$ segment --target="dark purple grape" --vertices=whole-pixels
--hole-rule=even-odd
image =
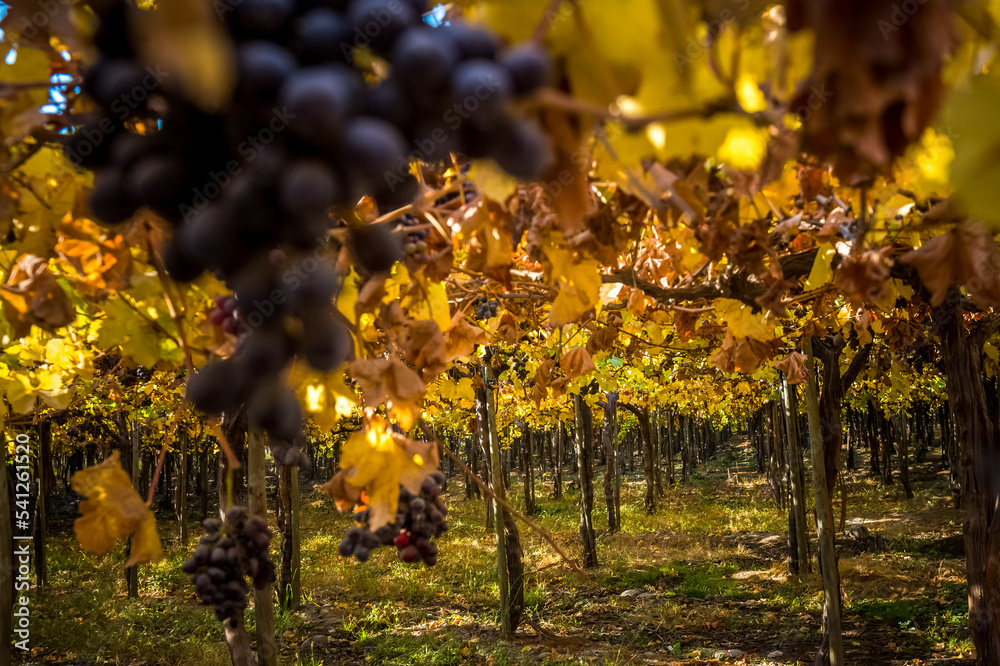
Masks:
[[[547,51],[540,46],[531,42],[529,42],[507,49],[501,56],[499,62],[509,73],[514,85],[514,92],[519,95],[532,92],[546,84],[551,71],[551,64]]]
[[[272,42],[260,41],[246,44],[240,48],[238,56],[239,70],[239,92],[244,99],[256,102],[269,102],[275,98],[285,80],[296,68],[295,59],[287,50]]]
[[[400,551],[399,556],[402,561],[408,563],[415,563],[421,559],[418,549],[412,545],[408,545]]]
[[[452,25],[439,28],[438,31],[451,39],[456,46],[460,55],[463,60],[481,59],[492,60],[496,58],[500,48],[500,41],[495,34],[486,30],[459,23],[453,23]]]
[[[369,89],[366,94],[364,108],[367,115],[377,117],[392,123],[397,126],[405,126],[410,116],[410,104],[401,82],[393,78],[384,80],[374,87]]]
[[[246,376],[255,378],[272,377],[278,374],[284,367],[290,358],[293,351],[290,340],[283,330],[272,328],[261,328],[253,331],[241,344],[238,362],[246,369]]]
[[[139,160],[130,170],[128,176],[128,190],[133,200],[147,205],[156,206],[176,204],[185,193],[185,187],[189,175],[185,164],[178,156],[162,155],[153,155]]]
[[[130,59],[120,58],[99,63],[93,76],[85,82],[88,86],[88,91],[95,100],[104,107],[109,107],[117,100],[124,101],[139,97],[138,93],[143,90],[143,80],[147,73],[144,69]]]
[[[417,93],[440,90],[448,85],[452,71],[460,60],[459,49],[451,39],[437,31],[418,28],[411,28],[400,37],[393,50],[393,75],[405,86]]]
[[[407,146],[405,138],[392,124],[382,119],[362,116],[354,119],[345,127],[342,152],[344,163],[350,165],[351,172],[367,180],[384,180],[385,174],[396,172],[401,162],[405,164]]]
[[[280,195],[283,208],[294,215],[311,215],[320,214],[337,202],[341,192],[336,176],[324,163],[318,160],[304,160],[296,162],[288,168],[280,183]]]
[[[551,143],[536,122],[518,120],[506,125],[498,138],[493,156],[500,167],[513,176],[522,180],[531,180],[541,178],[552,163]]]
[[[327,309],[315,309],[303,318],[303,331],[299,342],[301,353],[310,366],[321,371],[330,371],[346,360],[353,353],[354,340],[347,328]]]
[[[301,409],[294,393],[286,387],[277,383],[267,382],[256,389],[250,399],[247,410],[248,417],[252,425],[259,427],[275,438],[282,440],[292,440],[300,433],[302,420]]]
[[[352,254],[360,266],[370,273],[387,272],[398,261],[404,256],[402,239],[391,231],[390,227],[386,223],[375,225],[366,225],[350,229],[349,244]]]
[[[313,67],[296,71],[286,81],[281,91],[279,104],[285,106],[291,118],[290,130],[301,139],[319,146],[331,146],[336,144],[343,120],[354,109],[359,91],[359,85],[355,74],[345,68]]]
[[[295,9],[295,0],[241,0],[235,7],[235,20],[241,28],[249,34],[265,36],[279,31],[291,17]]]
[[[316,8],[304,14],[297,20],[296,35],[296,51],[302,64],[317,64],[345,58],[344,48],[353,38],[352,24],[343,15],[329,8]]]
[[[238,366],[230,359],[208,364],[195,374],[189,377],[187,384],[187,398],[197,409],[210,414],[218,414],[232,409],[238,405],[243,396],[243,387]]]
[[[132,216],[136,209],[136,203],[132,198],[124,183],[124,174],[116,169],[108,169],[98,174],[95,180],[95,185],[90,198],[90,208],[98,220],[107,225],[115,225],[125,222]]]
[[[354,0],[350,6],[349,17],[351,22],[352,34],[356,35],[354,42],[355,47],[369,45],[376,51],[386,52],[391,49],[399,36],[411,25],[421,20],[411,5],[395,0]]]
[[[514,85],[511,76],[505,68],[493,61],[482,59],[477,59],[463,63],[453,73],[451,86],[452,94],[456,101],[456,107],[472,115],[472,117],[486,120],[500,117],[506,104],[513,95]]]

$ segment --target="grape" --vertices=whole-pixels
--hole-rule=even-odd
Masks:
[[[510,75],[514,85],[515,94],[523,94],[532,92],[541,87],[547,82],[550,72],[550,62],[547,52],[541,47],[532,43],[526,43],[506,50],[500,58],[500,62]]]
[[[452,70],[460,59],[459,50],[453,41],[436,31],[417,28],[411,28],[404,33],[395,45],[393,53],[394,74],[404,86],[410,87],[416,92],[440,90],[448,84]]]
[[[164,257],[164,265],[171,278],[179,282],[190,282],[199,276],[204,270],[205,266],[201,263],[185,248],[176,241],[169,244]]]
[[[103,223],[109,225],[116,225],[127,221],[135,211],[136,206],[129,193],[124,186],[124,175],[118,170],[111,169],[103,172],[95,179],[95,186],[90,198],[90,207],[95,216]]]
[[[454,72],[452,78],[452,93],[458,101],[458,106],[471,112],[475,118],[490,119],[501,116],[505,103],[512,97],[514,86],[513,80],[507,70],[493,61],[482,59],[476,59],[461,64]]]
[[[316,8],[304,14],[298,19],[296,34],[297,52],[301,61],[306,64],[316,64],[335,60],[343,57],[342,44],[349,42],[352,37],[352,27],[347,19],[341,14],[329,8]]]
[[[353,109],[357,97],[358,85],[355,76],[345,68],[312,67],[295,71],[287,80],[281,90],[279,104],[285,106],[294,119],[290,129],[305,141],[310,141],[322,146],[336,144],[341,123]]]
[[[373,50],[386,52],[391,48],[396,40],[408,26],[421,20],[411,5],[402,3],[397,0],[356,0],[351,3],[349,15],[353,34],[362,34],[370,38]],[[355,32],[360,28],[360,33]]]
[[[64,148],[72,162],[82,167],[90,169],[108,166],[112,159],[112,152],[114,145],[114,135],[121,132],[120,126],[114,123],[107,118],[98,121],[81,127],[67,137],[64,142]],[[104,132],[110,125],[111,133]]]
[[[217,414],[231,409],[237,406],[242,397],[242,384],[238,367],[232,360],[224,360],[204,366],[200,371],[189,378],[187,386],[187,399],[197,408],[209,414]]]
[[[234,293],[239,309],[243,314],[248,315],[252,312],[258,312],[265,317],[270,317],[281,307],[272,296],[278,289],[277,275],[266,266],[266,260],[258,259],[242,270],[233,281]]]
[[[348,358],[353,349],[353,338],[351,334],[328,309],[317,309],[303,316],[304,327],[300,341],[300,345],[303,357],[314,368],[321,371],[329,371]]]
[[[331,264],[325,262],[319,264],[315,270],[307,272],[305,267],[301,267],[301,272],[305,272],[305,276],[292,292],[291,297],[298,308],[306,309],[316,307],[329,305],[339,286],[339,278],[335,269]]]
[[[536,123],[528,121],[513,121],[500,132],[494,157],[501,168],[519,179],[530,180],[542,177],[552,163],[551,146],[547,137]]]
[[[402,126],[406,124],[409,117],[409,103],[403,88],[404,84],[392,78],[383,81],[367,92],[365,99],[365,114],[384,119],[398,126]]]
[[[393,173],[406,154],[406,141],[402,134],[389,122],[376,118],[362,116],[351,121],[345,128],[343,150],[345,162],[350,161],[352,171],[363,178],[376,179],[383,178],[386,172]]]
[[[293,13],[295,8],[294,0],[242,0],[236,6],[235,19],[243,29],[252,34],[267,35],[279,31]]]
[[[278,93],[282,84],[296,67],[295,59],[287,50],[273,43],[261,41],[248,43],[241,47],[239,53],[240,93],[247,99],[262,102],[270,102]]]
[[[298,161],[290,167],[281,180],[280,193],[283,207],[293,214],[302,215],[319,214],[323,212],[337,201],[340,189],[335,175],[324,163],[318,160]]]
[[[353,255],[358,264],[368,272],[375,273],[388,271],[404,255],[402,239],[391,231],[388,225],[383,223],[375,225],[365,225],[351,229],[349,244]]]
[[[374,197],[381,210],[388,211],[411,203],[418,194],[420,186],[419,182],[413,175],[408,173],[401,182],[395,178],[390,180],[387,176],[381,183]]]
[[[168,205],[178,199],[187,182],[188,174],[184,163],[179,157],[164,155],[153,155],[140,160],[129,172],[128,187],[133,199],[144,204],[156,206]]]
[[[264,328],[256,330],[242,341],[238,358],[241,365],[245,368],[248,375],[257,378],[276,375],[282,370],[292,354],[292,348],[290,342],[284,331]]]
[[[143,80],[146,75],[145,71],[131,60],[120,58],[99,65],[98,72],[92,83],[93,88],[87,91],[102,106],[110,106],[115,100],[135,98],[140,98],[133,93],[143,88]]]
[[[417,548],[413,545],[409,545],[400,550],[399,556],[402,561],[408,563],[414,563],[420,560],[420,554]]]
[[[492,32],[458,23],[453,24],[437,29],[441,34],[448,37],[457,47],[460,57],[464,60],[480,59],[491,60],[495,59],[500,48],[500,41]]]
[[[156,152],[165,147],[160,134],[148,135],[135,134],[125,131],[112,142],[109,142],[111,159],[115,166],[124,170],[128,169],[148,153]]]
[[[213,204],[205,209],[194,214],[188,222],[182,225],[175,237],[175,242],[182,244],[202,265],[213,268],[220,268],[227,271],[234,270],[243,260],[245,254],[238,244],[233,242],[233,237],[239,233],[240,222],[225,205]]]
[[[302,420],[301,409],[294,393],[285,386],[275,383],[266,383],[258,386],[251,396],[248,406],[248,416],[251,424],[264,430],[274,437],[280,440],[292,440],[299,432]]]

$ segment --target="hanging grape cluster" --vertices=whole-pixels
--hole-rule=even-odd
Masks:
[[[414,563],[421,560],[430,567],[437,563],[438,546],[430,540],[440,536],[448,529],[445,517],[447,510],[440,498],[440,494],[444,490],[445,478],[439,471],[425,477],[418,494],[413,494],[401,485],[396,517],[394,521],[373,531],[368,528],[368,509],[355,514],[355,519],[360,525],[349,529],[339,546],[339,553],[345,557],[353,557],[362,563],[368,560],[372,550],[380,546],[394,545],[401,560],[408,563]]]
[[[204,521],[205,532],[190,558],[183,565],[183,571],[191,576],[198,596],[204,605],[214,605],[216,616],[220,621],[231,620],[236,623],[241,617],[247,605],[248,586],[245,579],[248,575],[256,589],[262,589],[276,579],[274,566],[268,556],[271,533],[263,519],[257,516],[248,517],[245,507],[234,506],[226,513],[226,535],[222,534],[222,523],[217,519],[211,518]]]
[[[471,158],[492,157],[508,172],[520,178],[538,178],[548,166],[551,149],[538,124],[510,114],[507,103],[546,84],[550,61],[542,48],[529,44],[504,48],[491,32],[458,23],[435,29],[423,22],[424,0],[251,0],[214,4],[234,41],[236,80],[232,101],[223,111],[207,112],[185,94],[175,76],[140,58],[136,36],[129,30],[130,12],[139,12],[126,0],[89,0],[100,22],[93,39],[102,56],[85,74],[84,89],[100,106],[96,119],[67,138],[66,150],[77,164],[97,170],[90,207],[107,224],[123,223],[142,206],[155,211],[175,227],[163,263],[174,280],[189,281],[210,270],[233,290],[234,299],[217,302],[210,321],[240,338],[235,356],[206,366],[188,379],[188,398],[202,411],[219,414],[247,403],[250,422],[268,433],[286,462],[301,464],[305,458],[295,444],[301,432],[302,415],[295,396],[279,379],[280,372],[295,355],[319,371],[331,371],[354,352],[353,337],[331,306],[341,279],[326,255],[332,210],[352,208],[364,195],[372,196],[382,213],[413,201],[419,185],[409,168],[412,159],[435,163],[455,153]],[[409,252],[415,257],[426,251],[426,231],[398,232],[386,223],[351,226],[345,240],[360,273],[384,273]],[[353,59],[361,46],[385,63],[364,72]]]

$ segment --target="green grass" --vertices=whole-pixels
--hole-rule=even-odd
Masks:
[[[493,663],[497,666],[524,664],[643,663],[636,655],[650,649],[664,653],[675,644],[678,656],[731,636],[733,641],[789,635],[792,646],[814,647],[822,605],[818,574],[787,577],[781,553],[773,560],[724,536],[739,532],[784,532],[787,516],[775,507],[759,474],[749,473],[745,449],[736,450],[739,464],[723,450],[719,460],[691,475],[688,482],[666,490],[653,516],[642,512],[643,481],[634,479],[622,486],[622,532],[608,536],[600,477],[596,481],[594,520],[599,536],[600,567],[582,578],[563,566],[540,536],[520,525],[526,575],[525,612],[551,632],[567,634],[604,648],[588,655],[532,649],[532,642],[497,643],[498,598],[494,536],[483,529],[483,501],[466,499],[459,480],[448,495],[450,530],[441,540],[438,566],[431,569],[399,563],[392,549],[377,549],[365,565],[338,556],[337,545],[351,521],[317,493],[302,497],[302,583],[307,609],[333,609],[337,620],[320,631],[314,617],[302,612],[277,614],[282,663],[309,666],[336,663],[443,665]],[[52,535],[49,551],[50,587],[33,601],[32,643],[39,647],[34,664],[75,660],[85,664],[122,664],[216,666],[230,663],[222,632],[210,608],[198,605],[180,565],[199,535],[195,526],[187,550],[175,544],[175,526],[160,518],[166,553],[163,562],[140,568],[141,599],[125,598],[121,548],[100,558],[83,554],[67,531]],[[933,540],[960,529],[960,515],[950,510],[946,483],[930,474],[914,485],[919,497],[907,501],[897,487],[886,488],[860,474],[849,481],[848,517],[866,520],[900,552],[841,556],[846,628],[882,627],[907,654],[928,656],[932,650],[967,652],[964,563],[937,551]],[[577,492],[569,488],[561,501],[552,500],[550,478],[537,488],[538,512],[534,519],[574,557],[580,557]],[[335,652],[296,656],[294,647],[318,631],[338,637],[351,645],[348,656]],[[655,593],[650,600],[623,599],[620,592],[634,587]],[[515,474],[508,497],[520,509],[523,490]],[[889,642],[877,630],[864,641]],[[252,608],[246,617],[251,636],[254,632]]]

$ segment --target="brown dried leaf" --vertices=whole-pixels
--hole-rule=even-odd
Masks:
[[[407,337],[404,343],[404,356],[406,361],[414,367],[419,369],[421,377],[425,382],[431,380],[444,371],[447,367],[448,362],[445,338],[437,323],[431,320],[422,320],[409,323]]]
[[[892,251],[891,247],[851,254],[844,258],[837,270],[834,279],[837,288],[850,299],[857,303],[880,303],[892,293],[888,280],[892,263],[889,257]]]
[[[938,306],[944,301],[948,288],[953,284],[964,285],[975,300],[983,307],[1000,307],[1000,250],[987,227],[979,223],[963,222],[946,233],[931,239],[918,248],[907,253],[899,260],[915,267],[923,283],[931,293],[931,306]]]
[[[451,361],[470,355],[474,352],[477,345],[487,344],[486,332],[482,329],[471,324],[458,313],[453,320],[452,328],[445,333],[446,343],[446,360]]]
[[[774,364],[776,368],[786,373],[788,384],[802,384],[808,379],[807,360],[807,356],[798,352],[793,352]]]
[[[572,379],[589,373],[597,369],[590,355],[584,347],[576,347],[565,353],[560,360],[559,365],[566,377]]]
[[[72,303],[58,284],[55,276],[49,269],[45,260],[35,255],[22,255],[9,275],[7,284],[0,288],[0,299],[2,299],[4,316],[13,327],[15,336],[19,338],[29,335],[32,324],[52,333],[73,322],[75,313]]]

